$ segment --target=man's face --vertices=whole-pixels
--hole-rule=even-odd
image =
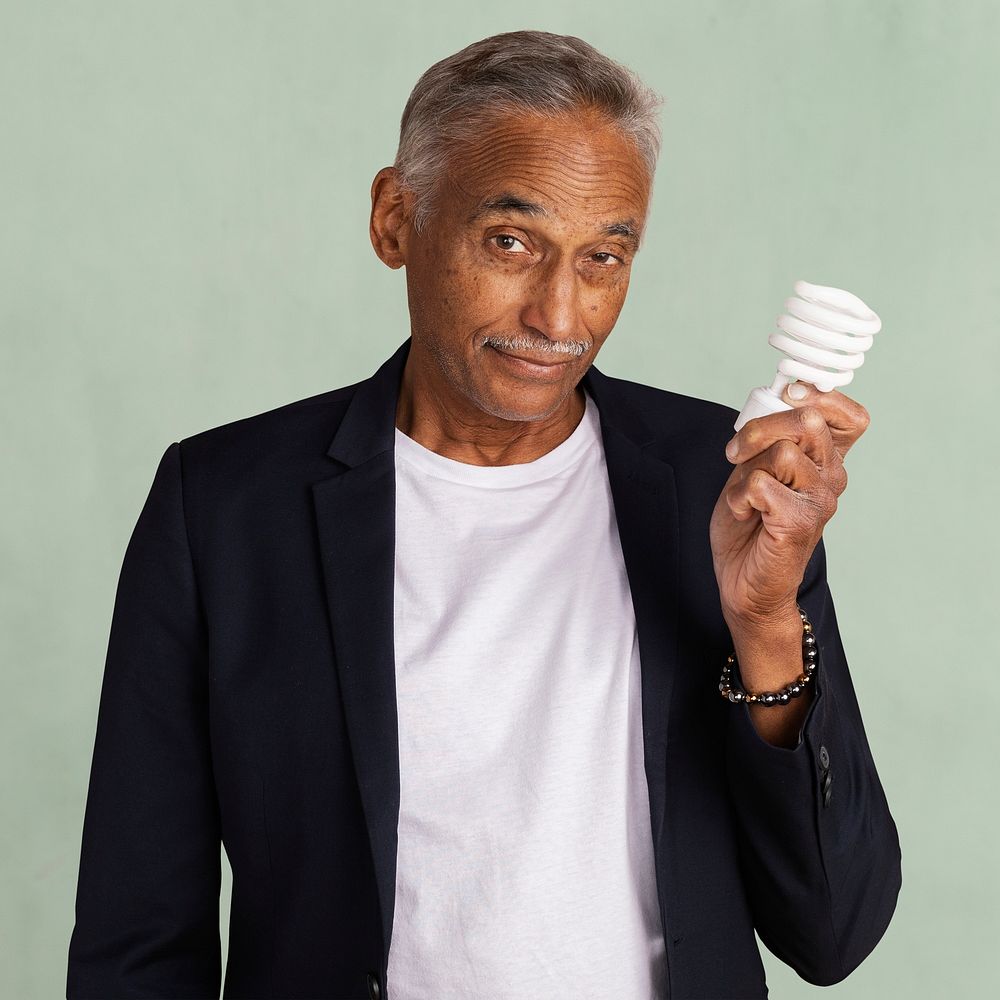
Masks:
[[[555,119],[522,115],[497,121],[473,146],[456,154],[440,187],[435,211],[420,235],[408,228],[401,243],[406,271],[412,338],[411,355],[436,396],[456,414],[471,413],[470,407],[505,420],[543,420],[560,409],[598,353],[617,320],[627,292],[631,267],[646,216],[650,191],[643,162],[631,142],[595,112],[582,112]],[[545,368],[527,364],[513,356],[544,362]]]

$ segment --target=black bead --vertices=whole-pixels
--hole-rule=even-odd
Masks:
[[[776,695],[772,693],[766,693],[761,696],[761,703],[767,706],[773,706],[776,701]]]
[[[790,699],[790,695],[788,691],[781,691],[776,697],[778,702],[783,705],[788,703]]]

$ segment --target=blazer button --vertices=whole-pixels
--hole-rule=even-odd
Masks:
[[[378,976],[374,973],[369,972],[367,977],[368,985],[368,994],[369,1000],[380,1000],[381,994],[380,986]]]
[[[819,750],[819,759],[820,765],[823,770],[828,770],[830,767],[830,759],[829,754],[825,746],[821,746]]]

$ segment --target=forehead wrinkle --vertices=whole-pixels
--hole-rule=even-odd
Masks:
[[[649,193],[645,167],[627,139],[583,133],[571,134],[546,128],[542,120],[529,132],[524,120],[512,120],[509,124],[488,131],[453,151],[448,170],[449,180],[467,201],[466,224],[471,224],[488,215],[580,220],[581,209],[590,218],[603,216],[593,230],[603,237],[619,238],[637,250],[642,229],[637,216],[644,215]]]
[[[484,200],[477,209],[465,220],[470,225],[481,219],[493,216],[500,218],[514,214],[523,214],[531,218],[540,218],[551,219],[555,217],[542,206],[531,203],[525,203],[516,198],[512,200],[505,196]],[[621,239],[634,251],[638,251],[641,242],[640,227],[633,218],[630,217],[596,226],[596,232],[603,237]]]
[[[587,179],[610,175],[624,177],[636,174],[635,163],[627,157],[595,153],[591,148],[586,152],[562,148],[558,142],[525,142],[519,137],[508,143],[494,143],[480,142],[473,148],[466,148],[453,162],[452,167],[460,167],[463,173],[489,172],[501,167],[506,159],[514,167],[530,164],[538,169],[564,173],[569,170]]]
[[[583,179],[555,170],[542,177],[519,164],[514,168],[503,172],[495,179],[486,174],[478,175],[463,171],[459,176],[452,175],[452,184],[466,196],[475,200],[476,211],[489,207],[499,211],[519,211],[519,205],[524,205],[523,214],[539,215],[552,214],[554,206],[579,200],[591,202],[597,199],[612,203],[625,202],[629,208],[625,218],[631,218],[637,205],[643,205],[646,200],[645,192],[631,186],[621,178],[607,179],[597,186]],[[510,203],[505,203],[502,199],[514,191],[524,192],[514,195]],[[475,193],[477,189],[481,192],[485,189],[489,193],[479,196]],[[615,214],[612,207],[605,214]],[[492,193],[500,187],[500,194]]]
[[[527,158],[516,156],[508,157],[496,150],[477,150],[476,154],[465,157],[463,162],[453,161],[449,172],[456,186],[470,193],[470,189],[500,189],[500,193],[508,193],[514,186],[534,191],[552,192],[566,199],[591,197],[591,190],[596,182],[604,195],[630,201],[634,204],[646,202],[645,176],[637,173],[632,165],[617,160],[601,162],[591,158],[562,158],[549,152],[543,156],[533,155]],[[533,203],[536,198],[516,195],[517,200]]]
[[[632,173],[639,164],[641,173],[646,173],[638,152],[628,139],[615,137],[612,142],[601,142],[599,137],[592,134],[568,135],[541,127],[529,132],[513,124],[511,127],[493,130],[464,143],[453,152],[457,160],[465,160],[474,169],[485,163],[491,165],[500,159],[508,157],[516,162],[525,160],[562,167],[572,164],[581,173],[602,173],[610,168],[617,172]]]
[[[501,216],[512,214],[523,214],[529,217],[551,218],[550,214],[542,205],[524,200],[505,191],[500,195],[483,200],[466,220],[468,224],[492,215]],[[604,236],[621,238],[634,249],[638,249],[640,242],[640,230],[635,220],[630,217],[599,226],[599,232]]]

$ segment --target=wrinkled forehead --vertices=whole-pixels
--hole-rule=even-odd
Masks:
[[[490,123],[474,139],[455,148],[450,155],[444,195],[463,203],[454,207],[468,220],[481,219],[486,212],[501,213],[507,209],[553,219],[606,218],[631,219],[638,228],[645,221],[651,184],[647,168],[633,141],[604,117],[591,111],[555,116],[528,114],[507,115]]]

